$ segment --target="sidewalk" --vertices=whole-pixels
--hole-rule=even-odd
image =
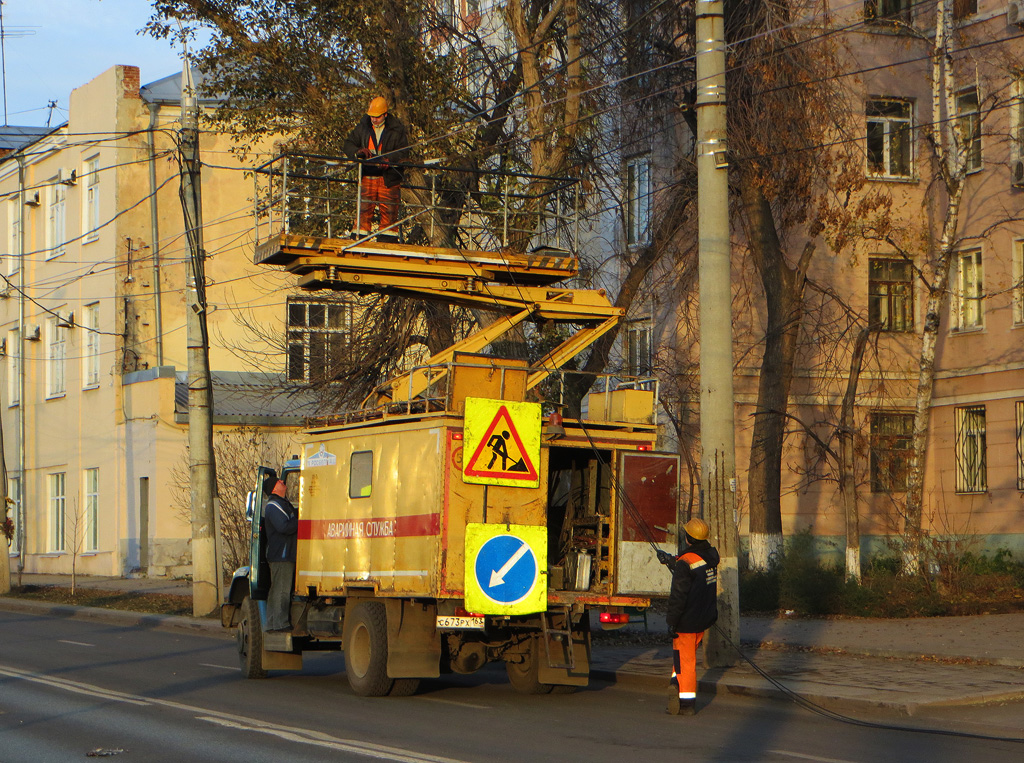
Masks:
[[[879,708],[907,716],[924,707],[976,704],[1024,699],[1024,613],[970,617],[832,620],[749,617],[741,620],[741,639],[745,655],[785,687],[831,709]],[[613,641],[597,639],[593,648],[592,673],[595,677],[655,692],[663,692],[672,668],[671,646],[617,646]],[[226,635],[218,621],[64,606],[0,597],[0,608],[102,620],[132,626],[176,628]],[[706,670],[700,680],[702,692],[788,699],[787,694],[740,659],[735,667]],[[84,587],[186,594],[192,590],[189,581],[79,577],[77,584]],[[24,575],[23,583],[35,585],[71,585],[68,576]],[[664,620],[651,613],[646,628],[652,635],[665,632]],[[644,634],[645,623],[635,622],[619,633]]]

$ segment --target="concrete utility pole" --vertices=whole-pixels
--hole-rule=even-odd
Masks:
[[[11,590],[10,562],[8,540],[4,534],[0,532],[0,594],[6,594]],[[4,454],[4,442],[2,422],[0,420],[0,522],[4,522],[8,515],[7,508],[7,472]]]
[[[724,14],[722,0],[697,0],[696,7],[697,142],[699,266],[701,477],[704,516],[711,528],[712,540],[722,556],[719,568],[719,627],[734,644],[739,645],[738,532],[735,505],[735,465],[730,250],[730,233],[728,207],[728,174],[726,154],[726,112]],[[705,660],[709,667],[722,667],[734,664],[738,656],[714,628],[705,643]]]
[[[221,575],[217,551],[216,488],[212,430],[212,387],[209,362],[205,285],[205,255],[203,240],[198,118],[199,108],[189,65],[186,57],[182,77],[180,149],[181,155],[181,196],[191,267],[187,270],[186,285],[189,413],[188,421],[192,531],[193,590],[193,614],[198,617],[208,615],[216,609],[221,599]]]

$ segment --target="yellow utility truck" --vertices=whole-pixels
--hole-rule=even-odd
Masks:
[[[284,226],[257,244],[256,261],[294,273],[304,288],[388,293],[469,306],[500,315],[493,323],[386,384],[357,410],[310,421],[297,455],[279,470],[299,517],[291,633],[263,632],[269,573],[264,554],[263,482],[272,467],[258,467],[248,507],[251,524],[251,565],[236,572],[222,610],[222,624],[236,629],[243,674],[257,679],[273,669],[301,669],[303,652],[342,649],[351,688],[360,696],[399,695],[414,692],[420,680],[449,672],[471,673],[491,662],[504,662],[511,686],[527,694],[571,689],[588,683],[591,622],[614,628],[667,592],[669,576],[657,561],[655,550],[677,551],[679,464],[677,455],[657,452],[657,383],[652,379],[603,376],[595,380],[579,418],[563,417],[557,400],[544,399],[560,389],[559,369],[623,318],[602,291],[555,287],[576,273],[577,261],[568,250],[540,246],[528,254],[406,243],[382,243],[372,238],[311,236]],[[485,353],[493,341],[524,321],[565,323],[575,327],[562,344],[534,364]]]

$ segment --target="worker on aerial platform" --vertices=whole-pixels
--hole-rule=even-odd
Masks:
[[[343,149],[348,158],[363,160],[358,227],[359,233],[365,235],[371,231],[374,209],[379,210],[379,230],[383,231],[397,221],[403,173],[397,164],[405,158],[408,152],[408,140],[406,128],[398,118],[390,114],[388,104],[385,98],[378,96],[371,100],[365,115],[346,138]]]

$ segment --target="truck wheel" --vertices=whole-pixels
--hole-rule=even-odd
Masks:
[[[539,671],[538,651],[539,639],[532,638],[522,662],[506,662],[506,671],[511,685],[518,693],[537,695],[551,693],[553,685],[540,682],[538,677]]]
[[[246,679],[261,679],[267,677],[267,671],[262,668],[263,636],[258,606],[250,597],[246,597],[243,601],[240,608],[240,618],[236,632],[236,637],[241,670]]]
[[[387,632],[385,606],[379,602],[358,602],[348,617],[352,618],[347,630],[348,634],[343,649],[348,680],[355,694],[362,696],[385,696],[392,690],[394,681],[387,676]]]
[[[394,697],[403,697],[413,695],[419,687],[420,679],[416,678],[402,678],[398,679],[393,679],[393,686],[388,695]]]

